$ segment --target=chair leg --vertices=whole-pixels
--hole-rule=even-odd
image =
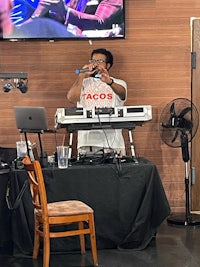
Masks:
[[[80,240],[81,254],[85,254],[85,239],[84,235],[79,235]],[[78,226],[79,230],[82,230],[84,227],[82,220],[81,222],[78,222]]]
[[[49,267],[50,255],[50,239],[49,228],[48,226],[44,226],[43,233],[44,234],[43,239],[43,267]]]
[[[39,252],[40,240],[40,236],[37,230],[39,227],[39,221],[38,223],[37,218],[35,218],[34,233],[34,242],[33,255],[33,259],[37,259]]]
[[[89,220],[90,234],[90,238],[91,244],[92,254],[93,258],[94,266],[98,266],[97,248],[96,243],[95,227],[94,220],[94,215],[92,214],[89,215]]]

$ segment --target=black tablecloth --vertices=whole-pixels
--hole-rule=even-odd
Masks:
[[[7,186],[9,179],[9,173],[1,173],[0,176],[0,247],[4,247],[10,244],[11,244],[12,239],[11,232],[11,213],[7,206],[6,199],[6,192]]]
[[[56,168],[47,168],[43,169],[48,200],[49,202],[62,200],[75,199],[82,200],[93,208],[95,213],[95,220],[97,243],[98,249],[108,248],[135,249],[144,249],[155,235],[158,227],[161,223],[170,213],[170,208],[156,166],[143,158],[138,164],[134,163],[124,163],[121,165],[110,164],[91,166],[73,166],[63,170]],[[29,188],[27,188],[22,198],[20,205],[12,214],[12,235],[15,255],[31,255],[33,247],[33,210]],[[51,241],[51,251],[67,251],[79,249],[79,239],[75,237],[55,239]],[[24,170],[15,170],[11,172],[11,196],[14,201],[27,177],[27,175]],[[86,244],[89,248],[89,240],[87,239]]]
[[[0,247],[4,247],[10,245],[12,240],[11,231],[11,213],[7,206],[6,199],[6,195],[7,185],[10,177],[9,172],[9,168],[8,170],[4,163],[11,164],[11,162],[15,159],[17,155],[16,148],[12,148],[0,147]]]

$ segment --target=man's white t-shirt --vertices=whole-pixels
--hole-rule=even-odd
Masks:
[[[106,107],[112,107],[123,106],[126,99],[121,100],[119,96],[115,94],[110,86],[103,82],[98,78],[89,77],[84,79],[82,88],[80,96],[80,101],[77,105],[86,108],[101,107],[99,108]],[[105,129],[103,130],[88,130],[78,131],[78,135],[77,148],[79,149],[86,146],[95,146],[103,148],[111,148],[115,150],[119,153],[121,151],[122,154],[125,155],[125,148],[124,139],[122,133],[122,129]],[[127,97],[127,85],[125,81],[116,78],[112,78],[114,82],[121,85],[125,88],[126,92]]]

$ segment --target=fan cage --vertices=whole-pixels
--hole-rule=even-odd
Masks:
[[[160,137],[164,143],[171,147],[181,147],[181,137],[184,133],[187,137],[190,143],[197,131],[199,123],[199,116],[198,111],[196,107],[189,99],[185,98],[176,98],[167,104],[163,109],[161,113],[159,126],[160,128]]]

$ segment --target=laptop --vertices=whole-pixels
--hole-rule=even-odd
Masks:
[[[18,129],[22,132],[39,132],[48,131],[48,127],[46,117],[46,111],[44,107],[23,106],[15,106],[14,108],[14,112],[16,121],[16,125]]]

